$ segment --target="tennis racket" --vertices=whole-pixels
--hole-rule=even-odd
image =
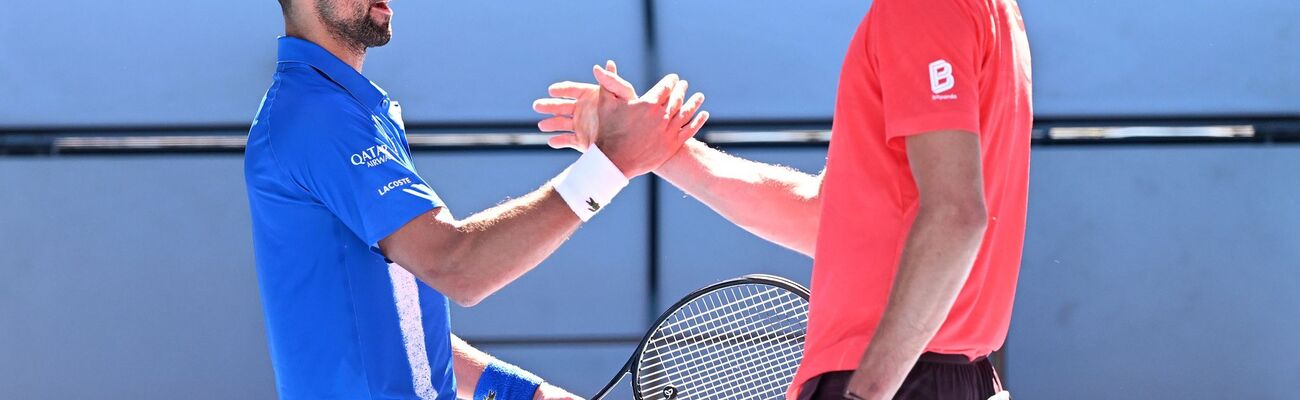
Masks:
[[[609,383],[590,400],[601,400],[630,372],[633,395],[638,400],[723,399],[783,399],[802,358],[807,324],[809,291],[795,282],[769,275],[749,275],[720,282],[698,290],[680,300],[660,316],[628,361]]]

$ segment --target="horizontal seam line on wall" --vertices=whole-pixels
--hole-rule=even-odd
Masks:
[[[638,336],[563,336],[541,337],[476,337],[471,335],[461,337],[471,344],[476,346],[549,345],[589,345],[638,344],[642,338]]]
[[[1132,145],[1258,143],[1300,142],[1300,118],[1268,117],[1259,119],[1180,119],[1040,120],[1035,123],[1035,145]],[[246,127],[183,127],[166,130],[135,131],[115,128],[102,131],[86,130],[0,133],[0,156],[36,156],[85,154],[106,155],[236,153],[243,152]],[[413,125],[407,130],[412,139],[411,148],[416,151],[435,150],[546,149],[545,140],[548,134],[538,133],[531,125],[491,124],[472,127],[457,125]],[[823,120],[788,120],[784,121],[754,121],[713,123],[701,133],[706,142],[725,147],[810,147],[826,146],[831,122]],[[1048,138],[1046,132],[1056,128],[1175,127],[1238,125],[1251,127],[1252,136],[1226,137],[1173,136],[1169,137],[1072,138]]]

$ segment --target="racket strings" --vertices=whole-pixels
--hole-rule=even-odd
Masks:
[[[690,358],[714,359],[713,360],[734,358],[732,353],[753,350],[742,346],[738,343],[730,343],[717,340],[711,340],[712,345],[704,346],[697,342],[693,350],[671,352],[668,358],[658,357],[665,353],[656,351],[655,356],[646,358],[647,362],[642,365],[642,370],[660,367],[668,363],[677,363]],[[775,342],[779,341],[794,342],[799,345],[804,336],[773,332],[769,332],[759,336],[753,333],[747,334],[739,340],[754,341],[763,340]],[[757,330],[768,329],[779,324],[786,323],[785,319],[771,322],[763,326],[751,327]],[[738,339],[734,337],[726,340],[734,340]],[[650,363],[651,359],[657,362]],[[676,347],[679,351],[681,346]],[[721,354],[717,352],[728,352]],[[687,338],[682,341],[689,341]]]
[[[729,371],[724,377],[715,379],[722,379],[745,370],[732,369],[732,367],[742,366],[744,359],[736,357],[732,354],[722,354],[720,355],[710,354],[705,357],[713,356],[716,359],[729,360],[727,365],[720,366],[720,370]],[[801,343],[802,336],[791,339],[790,341],[793,345],[789,349],[771,350],[774,354],[790,357],[798,357],[799,346]],[[661,387],[667,384],[668,376],[660,376],[656,378],[647,380],[643,383],[650,389]],[[760,364],[754,364],[744,365],[751,368],[775,366],[767,364],[778,364],[780,360],[776,358],[771,358]],[[692,384],[707,378],[705,375],[698,375],[684,382],[679,382],[683,384]],[[747,350],[738,346],[733,346],[730,353],[736,353],[745,351]]]
[[[755,308],[763,303],[775,301],[782,299],[778,295],[783,289],[769,288],[758,294],[750,295],[745,298],[729,300],[725,305],[710,305],[711,309],[715,309],[720,311],[724,310],[728,312],[722,315],[712,312],[701,312],[698,307],[699,303],[708,302],[715,296],[727,296],[731,292],[716,292],[710,295],[696,300],[686,305],[692,312],[685,317],[680,313],[672,315],[673,322],[661,326],[658,330],[662,332],[675,332],[679,326],[684,324],[703,325],[719,319],[732,317],[736,314]],[[760,303],[743,308],[738,308],[738,304],[751,300],[749,297],[755,297],[760,296],[766,298]],[[667,341],[669,337],[658,337],[651,343]],[[713,318],[707,321],[697,321],[698,318]]]
[[[784,289],[762,284],[743,284],[723,288],[695,299],[665,319],[643,351],[638,373],[638,390],[644,399],[664,399],[667,387],[675,388],[676,398],[689,399],[778,399],[783,397],[802,356],[804,336],[807,320],[807,300]]]
[[[697,366],[689,370],[688,375],[676,377],[673,381],[686,391],[699,395],[706,393],[724,394],[726,398],[735,398],[739,388],[750,388],[744,391],[761,391],[769,390],[768,385],[782,390],[787,383],[763,384],[763,382],[782,381],[771,377],[789,376],[797,366],[797,362],[786,363],[785,368],[778,368],[782,362],[781,356],[799,358],[801,349],[801,337],[795,337],[792,342],[772,344],[770,348],[762,349],[753,349],[753,344],[762,343],[763,337],[751,334],[740,338],[742,342],[719,343],[715,343],[707,348],[708,354],[691,355],[687,356],[699,359],[717,360],[722,363],[706,367]],[[767,351],[777,356],[764,359],[757,357],[742,358],[735,355],[757,351]],[[667,381],[654,385],[646,385],[647,390],[653,391],[660,387],[667,386]],[[778,397],[784,391],[772,393]],[[744,396],[748,398],[763,396]],[[762,360],[756,363],[755,359]]]
[[[676,377],[673,381],[679,384],[681,393],[690,393],[689,398],[711,398],[708,396],[722,396],[735,399],[738,392],[763,391],[768,386],[783,388],[788,382],[755,386],[756,382],[765,381],[780,381],[797,367],[797,357],[801,349],[798,342],[784,349],[756,349],[752,348],[763,337],[751,334],[739,337],[745,342],[737,342],[734,337],[730,343],[713,342],[707,349],[712,354],[703,354],[692,357],[698,360],[717,360],[718,362],[707,364],[702,363],[687,370],[688,375]],[[795,355],[796,363],[791,363],[785,368],[771,369],[779,363],[777,358],[769,358],[766,362],[754,363],[758,357],[739,358],[734,355],[754,352],[767,350],[777,355]],[[779,397],[783,390],[761,396],[744,396],[748,398]],[[705,299],[700,303],[707,307],[716,307],[716,299]],[[751,304],[753,298],[751,293],[748,299]],[[719,347],[725,344],[731,345],[726,347]],[[774,378],[769,375],[776,374]],[[724,294],[724,298],[730,297]]]
[[[750,391],[764,392],[769,385],[776,389],[783,389],[787,386],[789,382],[783,383],[778,379],[772,379],[772,376],[792,375],[797,368],[798,363],[785,363],[775,359],[770,359],[759,364],[739,362],[731,362],[705,370],[695,370],[693,374],[685,377],[685,381],[675,381],[680,387],[697,394],[706,393],[729,393],[740,388],[751,388]],[[657,389],[668,386],[670,382],[666,380],[655,385],[646,386],[645,389],[652,392]],[[778,353],[798,357],[798,353],[783,351]],[[702,396],[690,398],[707,398]],[[735,396],[724,396],[729,399]],[[785,393],[782,390],[776,394]]]
[[[757,318],[750,318],[752,321],[742,326],[732,326],[718,323],[719,317],[700,324],[697,326],[713,326],[708,330],[697,332],[688,337],[666,336],[650,343],[659,343],[654,347],[647,346],[646,351],[662,354],[660,350],[670,347],[680,347],[682,342],[691,343],[698,343],[702,339],[713,342],[723,341],[719,337],[726,339],[738,332],[749,334],[759,331],[766,331],[770,335],[777,335],[779,331],[771,328],[785,322],[785,320],[777,320]],[[750,310],[762,306],[768,306],[776,308],[787,307],[805,302],[802,298],[795,297],[791,299],[787,299],[782,303],[771,305],[774,299],[765,301],[761,304],[751,305],[739,311]],[[684,353],[673,356],[675,358],[696,357],[698,354]],[[798,314],[790,314],[786,318],[797,318]],[[759,326],[753,326],[767,321],[767,325]],[[708,348],[699,348],[695,351],[704,351]],[[690,332],[680,332],[677,334],[692,333]],[[687,307],[694,307],[693,303]],[[740,311],[729,314],[734,315]],[[723,329],[729,329],[722,333]],[[649,361],[650,357],[644,360]],[[643,367],[648,365],[643,363]]]

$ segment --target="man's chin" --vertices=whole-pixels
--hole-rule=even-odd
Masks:
[[[393,36],[393,31],[390,22],[385,22],[383,23],[374,23],[377,32],[383,32],[379,34],[380,39],[379,44],[373,47],[380,47],[390,42]]]
[[[386,24],[374,26],[375,30],[375,34],[370,38],[374,41],[367,43],[370,47],[381,47],[389,43],[393,36],[393,32],[390,26]]]

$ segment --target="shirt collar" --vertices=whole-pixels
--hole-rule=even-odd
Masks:
[[[371,107],[378,107],[387,97],[387,93],[350,66],[320,46],[307,40],[285,36],[278,38],[278,62],[300,62],[310,65],[344,88],[358,101],[362,104]]]

